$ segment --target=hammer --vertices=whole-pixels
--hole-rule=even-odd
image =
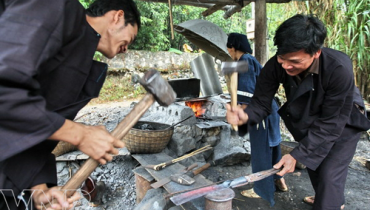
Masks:
[[[243,73],[248,71],[248,62],[244,61],[239,61],[235,62],[223,62],[221,65],[222,72],[225,76],[229,93],[230,93],[231,101],[231,107],[236,107],[237,105],[237,95],[238,77],[238,73]],[[238,126],[236,125],[232,125],[232,127],[234,131],[238,131]]]
[[[111,134],[118,139],[122,139],[137,122],[150,106],[156,101],[162,106],[168,106],[175,101],[176,95],[172,88],[167,81],[160,76],[159,72],[153,69],[149,69],[139,81],[142,86],[144,87],[147,92],[145,96],[141,99],[127,115],[116,127]],[[89,158],[80,168],[74,175],[61,189],[66,190],[66,194],[67,198],[73,195],[75,192],[90,175],[96,168],[99,164],[99,162],[93,159]]]
[[[195,179],[193,177],[200,173],[211,166],[211,163],[207,163],[202,166],[199,168],[192,171],[190,170],[192,169],[198,166],[197,165],[196,163],[185,168],[185,170],[178,173],[162,179],[150,185],[152,188],[156,189],[172,181],[182,185],[192,185],[195,181]]]
[[[175,174],[170,177],[172,181],[173,181],[179,184],[184,185],[192,185],[195,181],[195,179],[193,177],[197,175],[211,166],[211,163],[207,163],[205,164],[199,168],[192,171],[189,171],[184,174]]]

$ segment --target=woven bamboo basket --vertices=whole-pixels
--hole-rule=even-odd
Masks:
[[[288,141],[282,141],[280,144],[282,155],[289,154],[298,144],[298,142]],[[297,162],[296,165],[297,168],[301,169],[305,169],[306,167],[305,165],[299,162]]]
[[[126,145],[127,148],[130,153],[136,153],[147,154],[158,153],[162,151],[167,145],[171,138],[173,134],[174,128],[167,129],[170,125],[154,122],[140,121],[135,124],[133,128],[132,127],[126,136],[122,139]],[[148,125],[155,130],[145,130],[140,128],[144,125]]]

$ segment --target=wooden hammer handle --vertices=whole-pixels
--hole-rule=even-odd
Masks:
[[[195,176],[205,170],[211,166],[211,164],[209,163],[207,163],[205,164],[192,172],[194,176]]]
[[[137,122],[146,111],[155,101],[154,96],[148,92],[134,107],[129,113],[116,127],[111,133],[115,138],[122,139]],[[75,192],[90,175],[96,168],[99,164],[99,162],[90,158],[89,158],[64,186],[61,188],[66,191],[67,198],[73,195]]]
[[[142,116],[151,106],[155,101],[155,99],[153,95],[149,93],[147,93],[134,107],[130,112],[117,126],[112,132],[111,135],[119,139],[122,139],[129,131],[139,120]]]
[[[229,93],[230,93],[231,101],[231,107],[237,107],[237,94],[238,78],[238,74],[237,72],[233,72],[230,76]],[[232,125],[233,130],[238,131],[238,125]]]

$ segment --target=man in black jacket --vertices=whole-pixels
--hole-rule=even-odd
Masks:
[[[255,92],[251,102],[245,110],[238,108],[233,110],[228,105],[227,119],[229,123],[245,127],[258,123],[271,112],[271,102],[281,83],[285,90],[287,101],[280,109],[279,113],[288,129],[299,144],[291,153],[284,156],[274,167],[283,169],[277,174],[281,176],[287,173],[294,172],[296,160],[306,165],[316,196],[305,197],[305,202],[313,205],[315,210],[338,210],[344,208],[344,189],[348,168],[356,149],[357,143],[362,132],[370,128],[369,120],[365,116],[363,100],[354,82],[352,62],[348,56],[341,52],[331,49],[322,47],[326,36],[326,29],[323,23],[312,15],[295,15],[280,25],[276,32],[274,42],[277,47],[277,54],[268,61],[262,70],[257,82]]]
[[[59,141],[65,141],[77,146],[81,151],[103,164],[112,160],[112,154],[118,154],[117,148],[124,147],[124,143],[110,135],[103,126],[86,126],[72,121],[79,110],[93,98],[98,96],[106,75],[107,65],[93,60],[94,52],[98,51],[109,58],[113,58],[116,54],[125,52],[127,48],[135,39],[140,27],[140,16],[135,3],[131,0],[96,0],[86,11],[77,0],[63,0],[59,1],[41,0],[0,0],[0,165],[0,189],[6,199],[0,196],[0,209],[18,209],[13,197],[20,194],[27,189],[35,190],[32,196],[35,207],[39,209],[42,202],[46,204],[51,197],[55,197],[60,203],[52,205],[54,209],[71,207],[72,203],[78,196],[65,200],[63,193],[53,186],[57,185],[55,158],[51,152]]]

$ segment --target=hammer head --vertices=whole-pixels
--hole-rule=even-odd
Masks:
[[[229,74],[231,74],[235,72],[239,73],[243,73],[248,71],[248,62],[243,60],[242,61],[224,62],[222,62],[221,66],[222,72],[224,75]]]
[[[176,98],[176,94],[173,90],[172,88],[166,80],[161,77],[159,72],[157,70],[153,69],[149,69],[139,81],[140,84],[144,87],[146,91],[152,94],[158,103],[162,106],[168,106],[174,102]]]

